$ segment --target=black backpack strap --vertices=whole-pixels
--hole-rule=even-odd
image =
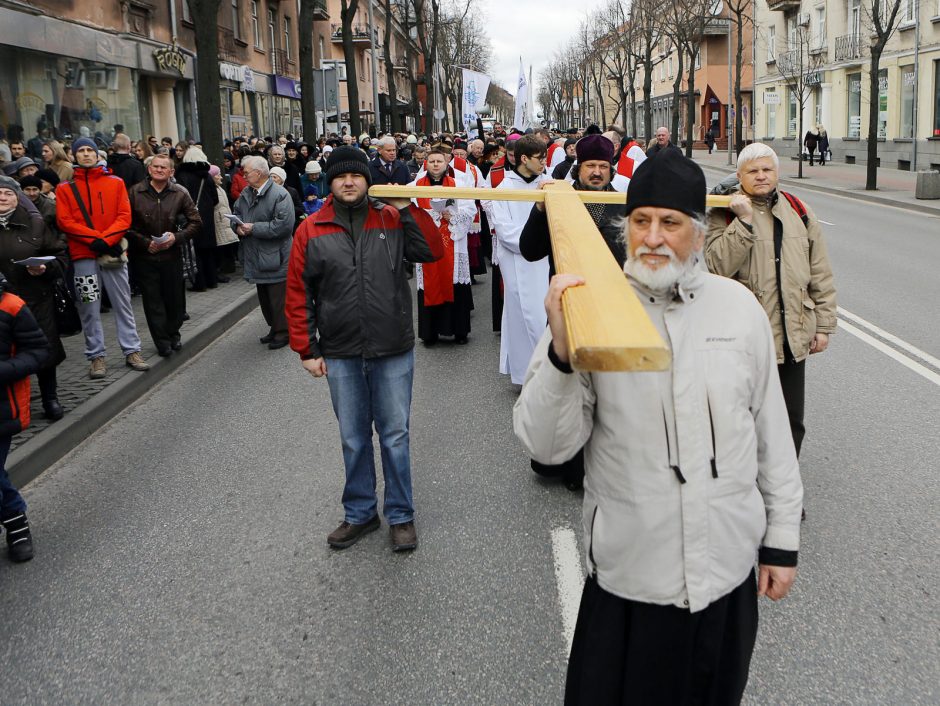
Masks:
[[[73,180],[69,185],[76,200],[78,206],[88,227],[94,231],[94,226],[84,203],[82,199],[78,187]]]
[[[808,228],[809,223],[806,209],[800,199],[788,192],[780,191],[781,194],[786,198],[790,205],[800,217],[803,222],[804,226]]]

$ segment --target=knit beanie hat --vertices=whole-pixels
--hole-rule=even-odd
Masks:
[[[37,177],[41,180],[47,182],[55,188],[60,182],[60,178],[56,172],[48,168],[38,169],[35,175]]]
[[[587,161],[597,160],[612,163],[614,154],[614,147],[610,140],[601,135],[593,134],[581,138],[576,144],[577,163],[581,164]]]
[[[328,183],[340,175],[347,173],[354,173],[364,175],[368,185],[372,186],[372,179],[368,159],[363,151],[354,147],[344,145],[338,147],[333,150],[327,162],[326,178]]]
[[[269,176],[276,176],[280,179],[282,183],[285,182],[287,177],[286,172],[283,168],[279,167],[272,167],[269,171]]]
[[[35,187],[41,189],[42,187],[42,180],[38,176],[34,175],[30,175],[20,179],[20,186],[24,189],[28,187]]]
[[[654,207],[678,210],[691,216],[704,215],[706,199],[706,181],[702,169],[694,162],[683,155],[677,150],[665,150],[643,162],[635,171],[628,188],[627,199],[627,214],[639,207]]]
[[[322,172],[322,168],[318,161],[314,160],[311,160],[306,163],[305,168],[305,174],[319,174]]]
[[[0,188],[7,189],[11,190],[15,192],[20,192],[21,190],[20,184],[14,179],[8,176],[0,176]]]
[[[89,147],[97,152],[98,151],[98,147],[94,141],[89,137],[80,137],[73,142],[71,146],[72,154],[76,154],[79,149],[83,147]]]

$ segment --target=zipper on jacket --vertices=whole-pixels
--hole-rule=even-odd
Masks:
[[[101,191],[99,191],[98,194],[100,210],[101,210],[101,214],[104,215],[105,211],[103,201],[103,196]]]
[[[716,460],[716,441],[715,430],[712,411],[710,403],[710,399],[706,390],[706,395],[711,435],[711,456],[710,460],[712,477],[716,479],[718,478],[718,474]]]
[[[384,232],[380,233],[379,237],[385,244],[385,246],[391,271],[394,272],[394,262],[390,251],[390,247],[388,243],[388,240]]]
[[[671,444],[668,428],[668,423],[665,411],[663,408],[664,431],[665,431],[667,447],[667,463],[674,473],[680,483],[685,485],[686,481],[679,466],[673,463]]]
[[[597,579],[597,566],[593,555],[594,533],[594,527],[599,506],[595,505],[594,511],[592,515],[590,534],[589,559],[590,559],[592,570],[592,578]]]

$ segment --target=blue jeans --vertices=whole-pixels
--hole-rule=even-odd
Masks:
[[[412,521],[414,514],[410,462],[409,427],[414,365],[414,350],[402,354],[373,359],[353,358],[326,358],[327,376],[333,408],[339,424],[346,475],[346,481],[342,498],[347,522],[358,525],[367,522],[377,515],[376,480],[372,435],[373,422],[379,438],[385,487],[384,514],[389,525]]]
[[[26,512],[27,505],[17,489],[13,486],[5,467],[6,461],[11,445],[11,436],[2,436],[0,440],[0,519],[5,519]]]

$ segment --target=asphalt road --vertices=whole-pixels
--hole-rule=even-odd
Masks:
[[[420,548],[411,556],[391,553],[385,527],[343,553],[329,550],[324,537],[341,519],[342,459],[326,383],[309,378],[289,350],[271,352],[256,343],[263,328],[257,311],[26,489],[38,557],[27,565],[0,565],[3,661],[2,703],[556,704],[562,700],[566,651],[550,538],[556,527],[579,527],[579,497],[533,476],[511,429],[512,386],[496,373],[498,338],[489,331],[489,286],[480,286],[470,346],[418,347],[411,439]],[[825,355],[814,356],[808,368],[808,433],[802,460],[808,511],[797,587],[785,602],[761,605],[761,628],[745,702],[752,704],[931,704],[940,701],[937,592],[940,581],[938,446],[940,388],[852,335],[840,331]],[[880,207],[807,194],[805,198],[826,221],[842,307],[940,357],[936,309],[940,232],[926,216],[896,213],[896,226],[873,231]]]

